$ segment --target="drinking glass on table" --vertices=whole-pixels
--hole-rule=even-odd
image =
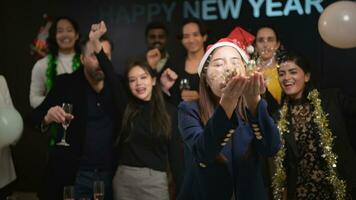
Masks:
[[[94,200],[103,200],[104,198],[104,187],[105,189],[104,182],[102,181],[95,181],[93,187],[93,192]]]
[[[74,187],[75,186],[65,186],[63,190],[63,199],[66,200],[75,200]]]
[[[16,200],[18,199],[14,196],[8,196],[7,195],[6,200]]]

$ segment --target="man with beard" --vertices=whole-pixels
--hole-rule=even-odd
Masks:
[[[60,75],[55,79],[54,86],[42,104],[34,110],[31,117],[34,123],[41,128],[42,132],[46,131],[46,127],[51,124],[58,124],[57,133],[55,137],[58,143],[63,136],[63,129],[60,125],[66,121],[70,121],[65,140],[69,145],[65,146],[55,145],[49,151],[49,156],[45,174],[46,174],[40,197],[41,200],[59,200],[63,199],[63,186],[74,185],[75,191],[75,199],[86,198],[93,198],[93,181],[104,181],[105,187],[105,199],[112,199],[112,182],[113,172],[115,165],[113,144],[116,139],[117,126],[120,122],[122,111],[114,108],[110,90],[110,86],[104,79],[104,74],[100,67],[96,58],[92,44],[86,40],[83,44],[81,57],[82,67],[77,71],[71,74]],[[112,46],[107,38],[102,38],[101,41],[105,54],[111,59]],[[70,103],[73,107],[71,114],[65,112],[61,106],[64,103]]]
[[[168,31],[166,27],[163,23],[157,22],[151,22],[146,26],[145,33],[148,50],[146,54],[146,60],[149,65],[153,69],[157,72],[157,79],[159,80],[163,73],[164,77],[171,82],[174,83],[178,76],[176,72],[177,71],[174,67],[173,62],[168,53],[166,49],[167,42],[168,38]],[[174,88],[162,88],[165,94],[165,99],[169,102],[173,104],[177,104],[175,90]]]
[[[157,22],[152,22],[146,26],[145,33],[148,50],[146,54],[146,58],[148,63],[152,68],[156,70],[159,75],[168,67],[172,67],[170,62],[169,55],[166,49],[167,42],[168,38],[168,31],[166,27],[163,23]]]

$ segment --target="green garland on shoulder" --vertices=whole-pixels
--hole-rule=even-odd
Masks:
[[[47,55],[48,59],[48,65],[46,73],[46,92],[48,93],[52,88],[54,79],[57,74],[57,67],[58,61],[57,57],[52,55],[53,54],[49,54]],[[72,64],[72,68],[73,72],[80,68],[80,58],[79,54],[75,54],[73,57]]]
[[[272,181],[273,193],[274,199],[279,200],[283,199],[283,193],[285,188],[286,173],[284,169],[284,160],[286,151],[285,144],[283,137],[284,134],[289,132],[288,127],[289,123],[286,118],[288,116],[286,116],[288,112],[288,106],[286,101],[280,111],[280,119],[278,122],[277,127],[280,133],[281,141],[281,147],[280,149],[275,157],[275,161],[276,171],[273,177]]]
[[[46,89],[46,93],[48,93],[52,88],[54,79],[57,74],[57,67],[58,61],[57,57],[56,57],[51,54],[49,54],[47,55],[48,59],[48,65],[46,73],[46,83],[45,81]],[[57,132],[59,127],[58,124],[54,124],[50,126],[50,129],[49,146],[54,146],[56,143]],[[73,56],[72,65],[73,72],[80,68],[81,65],[80,58],[79,54],[76,54]]]
[[[337,164],[337,156],[332,150],[333,145],[334,137],[329,127],[328,123],[327,114],[323,110],[321,106],[321,100],[319,96],[319,92],[315,89],[309,93],[307,97],[308,99],[314,107],[313,116],[313,121],[317,126],[319,130],[320,140],[320,144],[322,148],[322,158],[324,158],[327,164],[327,173],[328,173],[326,178],[333,187],[335,192],[336,200],[343,200],[346,195],[346,185],[345,181],[338,178],[336,170]],[[274,175],[272,181],[273,193],[275,200],[281,200],[283,197],[284,186],[286,178],[286,173],[283,164],[285,156],[285,148],[283,138],[282,140],[282,146],[280,150],[275,157],[276,171]],[[280,133],[282,139],[284,134],[288,132],[288,127],[289,123],[286,118],[288,110],[287,102],[285,102],[281,110],[281,116],[278,122],[278,128]]]

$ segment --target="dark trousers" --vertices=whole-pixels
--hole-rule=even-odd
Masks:
[[[49,152],[49,157],[45,171],[41,189],[40,190],[38,195],[40,200],[63,200],[63,190],[65,186],[74,185],[74,182],[77,170],[77,164],[72,162],[76,159],[75,155],[64,154],[60,151],[69,151],[64,147],[56,147],[56,149],[52,149],[50,153]]]

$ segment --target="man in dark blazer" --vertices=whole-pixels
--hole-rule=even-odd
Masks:
[[[56,145],[50,148],[48,161],[45,174],[44,184],[39,195],[41,200],[63,200],[63,186],[74,185],[77,199],[82,197],[93,198],[93,182],[97,180],[104,181],[105,187],[105,199],[112,199],[112,192],[111,183],[117,157],[114,153],[114,143],[116,139],[121,119],[122,109],[113,105],[113,98],[110,91],[110,85],[104,81],[104,74],[99,65],[94,53],[91,43],[86,40],[83,44],[81,57],[82,67],[72,74],[66,74],[58,76],[55,80],[54,86],[42,104],[34,110],[31,116],[33,122],[44,131],[49,124],[57,124],[58,130],[55,138],[57,142],[60,141],[63,135],[63,128],[59,125],[66,120],[71,120],[70,124],[67,130],[66,140],[69,146],[62,146]],[[112,46],[108,39],[104,38],[101,41],[104,51],[110,59],[111,57]],[[61,107],[62,103],[70,103],[74,106],[72,114],[66,114]]]

